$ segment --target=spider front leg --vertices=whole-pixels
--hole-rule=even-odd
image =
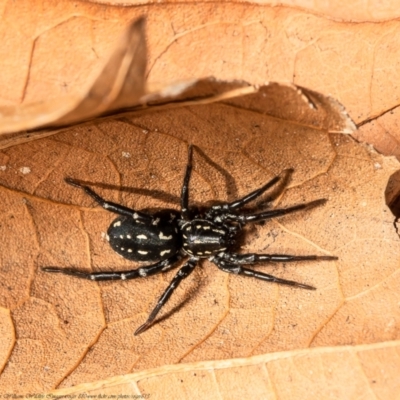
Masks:
[[[334,256],[324,256],[310,255],[300,256],[284,254],[240,254],[224,253],[217,257],[232,264],[254,264],[260,262],[285,262],[308,261],[327,261],[338,260],[338,257]]]
[[[181,213],[182,219],[186,221],[190,219],[189,210],[189,186],[192,168],[192,157],[193,149],[192,145],[190,145],[188,151],[188,160],[186,168],[186,170],[182,187],[181,192]]]
[[[245,214],[239,215],[227,212],[220,215],[226,220],[234,221],[243,224],[250,222],[255,222],[285,215],[295,212],[312,208],[325,204],[327,201],[327,199],[319,199],[306,203],[298,204],[291,207],[286,208],[282,209],[275,209],[267,211],[262,213],[246,215]]]
[[[102,207],[107,210],[114,213],[125,216],[131,217],[135,214],[135,219],[142,222],[148,222],[152,220],[151,216],[123,206],[119,204],[112,202],[107,201],[100,196],[87,186],[81,184],[77,181],[71,178],[65,178],[65,182],[70,185],[81,189],[94,200]]]
[[[173,267],[174,264],[184,257],[177,253],[175,256],[148,266],[141,267],[133,270],[122,271],[95,272],[91,273],[73,269],[52,267],[43,267],[42,270],[46,272],[55,273],[60,273],[75,276],[79,278],[96,281],[119,280],[126,280],[150,276],[166,271]]]
[[[261,280],[290,286],[297,287],[309,290],[316,290],[316,288],[312,286],[289,280],[278,278],[272,275],[266,274],[258,271],[254,271],[243,267],[241,265],[235,264],[227,263],[219,257],[214,257],[213,261],[218,268],[225,272],[226,272],[238,275],[242,275],[255,278]]]
[[[274,185],[280,180],[280,176],[276,176],[260,188],[246,195],[240,199],[234,201],[234,202],[217,205],[211,207],[207,213],[207,217],[212,219],[216,215],[223,213],[229,212],[242,207],[251,201],[262,195],[263,193]]]
[[[148,329],[162,308],[167,302],[176,288],[177,288],[181,281],[189,276],[196,266],[198,261],[198,258],[190,258],[187,262],[178,272],[175,276],[170,283],[167,288],[159,299],[156,306],[151,313],[148,318],[146,322],[142,325],[135,331],[134,335],[138,335]]]

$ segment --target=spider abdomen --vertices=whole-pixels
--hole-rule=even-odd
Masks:
[[[130,260],[147,262],[156,261],[161,261],[169,258],[175,254],[181,246],[181,241],[176,222],[170,220],[162,217],[155,217],[149,221],[144,223],[140,223],[129,217],[123,216],[114,220],[111,224],[107,232],[107,238],[113,250],[123,257]]]
[[[229,239],[230,237],[228,229],[222,226],[219,226],[207,220],[201,219],[194,219],[194,220],[183,225],[181,229],[182,233],[183,249],[187,254],[203,258],[209,257],[222,251],[226,250],[229,244]]]

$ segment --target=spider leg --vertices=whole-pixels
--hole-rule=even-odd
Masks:
[[[196,258],[190,258],[178,272],[172,280],[164,292],[159,299],[156,306],[151,313],[148,318],[146,322],[142,325],[135,331],[134,335],[138,335],[148,329],[154,320],[161,309],[167,302],[171,296],[174,291],[183,279],[187,278],[197,265],[198,259]]]
[[[240,215],[225,213],[225,219],[231,220],[243,223],[251,222],[255,222],[268,219],[285,215],[298,211],[303,210],[309,209],[326,203],[327,199],[320,199],[305,203],[304,203],[283,209],[275,209],[267,211],[262,213],[249,215]]]
[[[241,254],[223,253],[222,255],[216,256],[220,259],[223,259],[229,263],[242,265],[245,264],[254,264],[258,262],[284,262],[307,261],[323,261],[338,260],[338,257],[334,256],[325,256],[309,255],[301,256],[282,254]]]
[[[100,206],[109,211],[117,214],[126,216],[131,217],[135,214],[135,219],[140,221],[147,222],[153,219],[151,216],[137,211],[116,203],[107,201],[100,196],[87,186],[81,184],[77,181],[71,178],[65,178],[65,182],[70,185],[81,189],[88,195],[97,202]]]
[[[234,201],[234,202],[222,204],[223,205],[218,205],[211,207],[211,211],[226,210],[232,210],[243,207],[246,204],[263,194],[267,190],[278,182],[281,179],[278,175],[271,180],[260,188],[246,195],[240,199]]]
[[[184,257],[178,253],[175,256],[148,266],[144,266],[133,270],[123,271],[94,272],[93,273],[72,269],[52,267],[43,267],[42,270],[46,272],[55,273],[60,273],[75,276],[79,278],[96,281],[117,280],[126,280],[150,276],[166,271],[174,266],[174,264]]]
[[[242,275],[252,277],[261,280],[280,284],[285,285],[311,290],[316,290],[316,288],[312,286],[289,280],[278,278],[274,276],[257,271],[250,270],[239,265],[231,264],[227,264],[220,259],[214,257],[213,261],[217,266],[222,271],[238,275]]]
[[[188,149],[188,161],[187,163],[186,170],[182,187],[181,192],[181,211],[182,219],[187,220],[189,220],[190,217],[189,212],[189,184],[191,175],[192,167],[192,157],[193,149],[191,144]]]

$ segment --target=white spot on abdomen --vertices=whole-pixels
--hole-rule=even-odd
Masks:
[[[172,239],[172,235],[166,236],[162,233],[164,232],[160,232],[159,234],[159,238],[163,240],[168,240]]]
[[[143,234],[138,235],[136,237],[137,239],[141,239],[146,240],[147,238],[147,236]]]
[[[171,252],[171,250],[164,250],[160,252],[160,256],[162,256]]]
[[[138,251],[139,254],[143,254],[144,255],[149,253],[147,251],[139,250]]]
[[[117,227],[121,226],[121,221],[118,221],[114,223],[113,226],[113,227]]]

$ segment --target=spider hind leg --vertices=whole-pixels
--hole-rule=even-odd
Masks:
[[[131,217],[135,214],[136,220],[143,222],[148,222],[153,220],[152,216],[135,210],[116,203],[105,200],[89,187],[80,183],[76,180],[68,177],[64,179],[66,183],[74,187],[82,189],[86,194],[92,198],[95,202],[108,211],[121,215]]]
[[[51,267],[45,267],[41,268],[44,272],[57,273],[74,276],[82,279],[86,279],[94,281],[123,280],[127,280],[150,276],[167,271],[174,266],[174,264],[184,257],[177,253],[176,255],[166,260],[161,261],[151,265],[140,267],[136,269],[124,271],[87,272],[74,269]]]

